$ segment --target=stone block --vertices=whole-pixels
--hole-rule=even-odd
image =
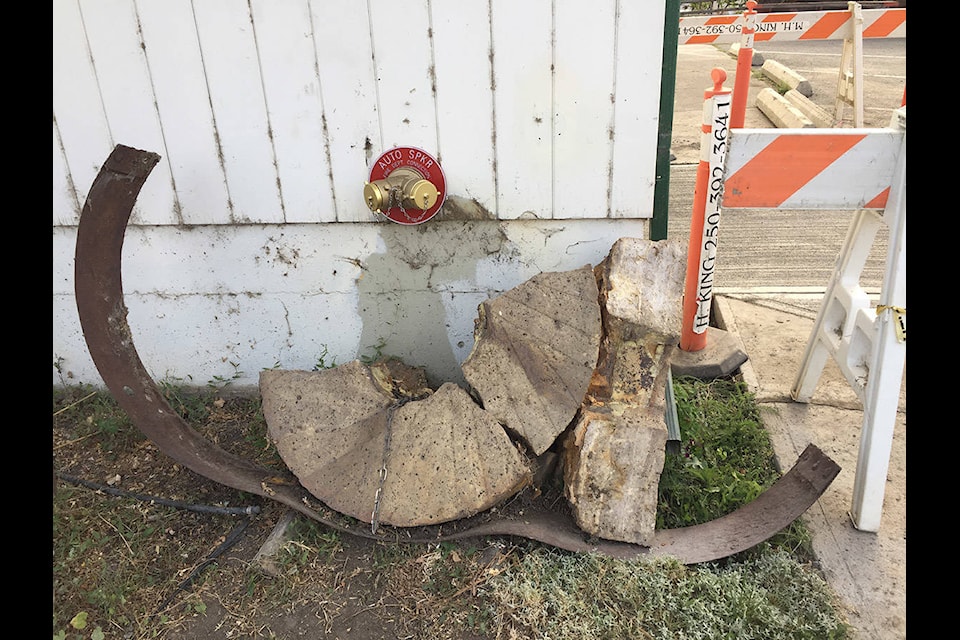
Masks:
[[[685,250],[680,242],[623,238],[616,242],[605,260],[596,269],[604,327],[599,359],[579,419],[563,441],[565,492],[577,523],[584,530],[601,538],[648,545],[654,536],[659,483],[667,439],[665,388],[670,374],[669,361],[677,346],[682,323],[682,296],[685,273]]]
[[[767,59],[761,67],[761,73],[766,77],[770,79],[778,85],[784,86],[788,89],[795,89],[808,98],[813,95],[813,90],[808,80],[798,73],[782,64],[776,61]]]
[[[803,112],[773,89],[768,87],[762,90],[756,96],[756,106],[777,128],[814,128],[814,124]]]

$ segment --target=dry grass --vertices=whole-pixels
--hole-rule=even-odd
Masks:
[[[759,629],[752,637],[849,638],[827,588],[811,566],[788,554],[772,557],[765,550],[725,564],[691,568],[669,563],[635,563],[561,552],[526,540],[483,538],[460,543],[390,544],[340,534],[313,521],[296,516],[271,564],[258,563],[255,556],[287,513],[284,505],[230,489],[178,466],[142,437],[108,395],[79,387],[54,389],[53,444],[54,471],[142,497],[116,496],[55,478],[53,548],[53,634],[65,640],[325,637],[358,640],[485,640],[606,638],[745,637],[733,632],[744,619]],[[226,396],[214,389],[195,395],[173,387],[165,389],[171,403],[200,434],[232,453],[266,466],[283,464],[268,441],[258,399]],[[255,506],[260,512],[249,516],[197,512],[143,500],[143,496],[222,508]]]

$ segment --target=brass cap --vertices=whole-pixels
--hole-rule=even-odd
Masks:
[[[404,193],[410,199],[415,207],[425,211],[431,208],[436,202],[440,194],[435,185],[425,179],[421,179],[411,184],[405,185]]]
[[[363,192],[363,197],[369,209],[374,212],[380,212],[386,200],[386,195],[379,185],[369,182],[365,184]]]

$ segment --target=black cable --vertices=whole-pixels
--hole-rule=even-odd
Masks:
[[[218,557],[239,541],[242,534],[250,523],[250,518],[244,518],[241,522],[237,524],[224,541],[213,550],[190,574],[186,579],[182,581],[166,599],[157,607],[152,616],[155,616],[166,608],[178,592],[183,591],[187,591],[189,586],[198,575]]]
[[[70,475],[58,472],[56,476],[65,481],[116,496],[133,498],[141,501],[202,513],[209,513],[231,515],[252,515],[260,513],[260,506],[236,507],[222,507],[206,505],[189,504],[152,496],[133,493],[81,479]]]

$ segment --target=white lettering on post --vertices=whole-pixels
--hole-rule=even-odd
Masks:
[[[693,332],[699,334],[704,333],[709,325],[715,270],[717,258],[718,235],[724,184],[723,177],[731,102],[731,93],[725,93],[713,97],[712,132],[710,138],[709,181],[707,202],[705,207],[699,266],[697,296],[697,312],[694,319]]]

